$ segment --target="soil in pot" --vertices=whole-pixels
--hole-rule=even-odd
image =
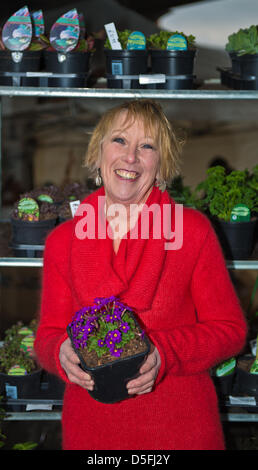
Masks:
[[[145,88],[145,86],[139,84],[139,74],[146,74],[148,69],[148,50],[117,50],[103,49],[106,57],[106,66],[107,84],[108,88],[130,89],[133,88]],[[123,79],[115,77],[121,75],[125,75]]]

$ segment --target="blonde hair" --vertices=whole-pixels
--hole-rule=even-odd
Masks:
[[[159,177],[161,182],[167,183],[179,173],[179,164],[180,160],[182,143],[176,136],[173,128],[164,113],[161,106],[155,101],[148,99],[140,99],[126,102],[107,111],[101,118],[96,126],[90,139],[85,159],[84,165],[88,168],[91,173],[96,174],[101,154],[101,146],[106,136],[111,130],[115,119],[123,112],[127,112],[125,123],[128,123],[128,126],[136,120],[142,121],[144,126],[145,132],[149,132],[153,137],[156,145],[160,153],[161,158],[159,170]]]

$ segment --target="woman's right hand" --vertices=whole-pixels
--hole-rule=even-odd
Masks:
[[[78,357],[74,351],[71,344],[71,340],[68,338],[61,344],[60,350],[59,357],[61,365],[65,371],[69,380],[74,383],[88,390],[93,390],[94,386],[94,382],[89,374],[88,374],[81,369],[79,365],[80,361]]]

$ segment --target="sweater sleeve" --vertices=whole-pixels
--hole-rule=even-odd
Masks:
[[[71,320],[72,304],[72,298],[69,286],[58,264],[55,260],[56,256],[56,251],[51,234],[46,243],[44,254],[44,258],[41,295],[39,324],[34,345],[35,351],[40,364],[46,370],[61,377],[65,382],[70,383],[59,361],[59,350],[62,343],[68,336],[66,332],[66,327]],[[64,258],[60,257],[60,263],[64,264]],[[60,237],[59,244],[63,241]]]
[[[209,369],[222,361],[239,353],[244,346],[247,332],[247,325],[237,296],[228,272],[220,245],[214,231],[210,227],[194,268],[191,283],[191,292],[196,312],[196,323],[177,327],[166,332],[160,331],[152,333],[152,339],[161,356],[161,367],[157,379],[158,383],[168,372],[178,375],[190,375],[202,372]]]

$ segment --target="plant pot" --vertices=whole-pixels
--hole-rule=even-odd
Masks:
[[[256,220],[252,220],[248,222],[228,222],[216,219],[214,219],[213,222],[215,229],[219,239],[226,258],[229,259],[236,259],[241,260],[248,259],[251,254],[253,250],[254,244],[254,237],[256,222]]]
[[[252,76],[258,77],[258,54],[246,54],[241,56],[240,57],[240,72],[241,78],[246,79],[247,79]]]
[[[240,395],[258,396],[258,374],[253,374],[249,372],[249,368],[255,360],[254,356],[247,354],[246,355],[239,357],[237,362],[236,373],[236,381],[235,392]]]
[[[44,59],[45,71],[54,74],[61,74],[64,76],[58,77],[48,77],[48,86],[53,87],[85,87],[87,84],[87,77],[89,72],[90,60],[92,53],[90,52],[81,52],[77,51],[64,54],[56,51],[44,51]],[[65,76],[73,73],[74,76]]]
[[[42,54],[41,51],[23,51],[21,58],[21,60],[15,60],[16,56],[12,55],[12,51],[0,51],[0,85],[12,86],[15,74],[30,72],[35,72],[40,71]],[[38,78],[22,76],[19,79],[21,85],[26,86],[33,86],[38,84]],[[7,72],[9,76],[5,76]]]
[[[138,376],[140,366],[141,366],[150,350],[150,343],[147,337],[144,335],[144,341],[146,345],[145,351],[128,357],[115,359],[106,364],[94,367],[89,367],[85,362],[80,351],[74,347],[72,335],[70,327],[68,326],[67,331],[72,343],[74,349],[80,360],[82,369],[91,375],[94,381],[94,390],[88,392],[94,399],[103,403],[114,403],[129,398],[128,392],[126,386],[128,381]],[[135,318],[134,319],[137,325]]]
[[[41,221],[25,221],[12,218],[11,217],[12,235],[12,245],[44,245],[46,237],[51,230],[55,227],[57,222],[57,218],[50,219]]]
[[[5,398],[18,399],[35,399],[39,395],[40,391],[40,386],[42,374],[42,369],[40,369],[27,375],[15,376],[9,375],[4,373],[0,373],[0,395]]]
[[[224,376],[219,377],[215,376],[212,377],[218,396],[222,398],[228,395],[231,395],[232,393],[234,381],[236,375],[234,370],[232,373]]]
[[[151,73],[158,74],[166,74],[166,82],[161,84],[156,84],[156,88],[161,89],[189,89],[193,88],[193,78],[194,61],[196,50],[185,50],[181,51],[177,50],[150,50],[151,62]]]
[[[240,74],[241,72],[240,66],[241,58],[241,57],[237,55],[238,54],[234,52],[230,52],[229,54],[231,61],[231,70],[233,74]]]
[[[107,87],[110,88],[129,89],[136,88],[144,88],[146,87],[139,84],[139,74],[146,74],[148,69],[148,50],[113,50],[105,49],[104,51],[106,58],[106,65]],[[120,78],[121,75],[126,77]]]

